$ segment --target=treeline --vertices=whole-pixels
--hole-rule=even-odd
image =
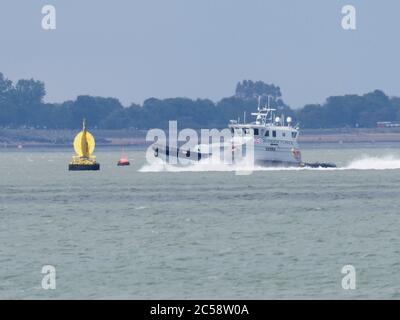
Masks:
[[[45,92],[45,86],[43,82],[34,80],[19,80],[15,84],[0,73],[0,127],[19,128],[31,128],[74,129],[80,127],[82,118],[87,118],[89,127],[109,129],[134,128],[138,129],[161,128],[167,128],[169,120],[177,120],[180,127],[199,128],[225,128],[229,120],[239,118],[242,122],[245,112],[248,120],[252,119],[250,113],[256,111],[260,96],[263,105],[268,104],[287,116],[291,116],[303,128],[364,127],[374,127],[377,121],[395,121],[400,119],[400,98],[389,98],[382,92],[378,90],[361,96],[352,95],[329,97],[324,105],[307,105],[301,109],[294,110],[285,104],[279,87],[259,81],[246,80],[238,83],[234,95],[223,99],[216,103],[207,99],[197,99],[179,98],[161,99],[151,98],[144,101],[143,105],[133,104],[127,107],[123,106],[117,98],[110,98],[96,97],[85,95],[79,96],[74,100],[56,104],[44,103]]]
[[[377,122],[383,121],[400,122],[400,98],[396,97],[389,98],[386,94],[378,89],[372,92],[361,96],[355,95],[335,96],[329,97],[323,105],[315,104],[307,105],[296,112],[296,117],[303,128],[331,128],[354,127],[368,128],[369,127],[375,127]]]

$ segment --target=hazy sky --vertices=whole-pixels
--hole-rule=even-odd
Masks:
[[[152,97],[160,98],[182,96],[193,98],[210,98],[215,101],[233,94],[237,81],[245,79],[260,80],[281,86],[285,102],[295,108],[308,103],[323,102],[326,96],[349,93],[364,93],[378,88],[390,95],[400,95],[400,0],[347,0],[140,0],[46,0],[0,0],[0,71],[12,80],[31,77],[44,81],[47,89],[46,101],[58,102],[84,94],[118,97],[125,106]],[[45,32],[41,27],[41,7],[46,4],[55,5],[57,12],[57,30]],[[357,31],[344,31],[341,26],[341,7],[346,4],[353,4],[357,10]]]

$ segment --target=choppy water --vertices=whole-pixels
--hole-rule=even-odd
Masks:
[[[208,171],[201,167],[180,170],[144,165],[144,151],[127,151],[132,167],[119,168],[115,164],[119,156],[119,150],[99,149],[96,153],[103,170],[99,172],[68,172],[66,168],[71,156],[71,150],[4,150],[0,152],[0,298],[203,298],[249,298],[253,299],[274,298],[400,298],[400,190],[400,148],[373,148],[354,146],[350,148],[325,148],[303,149],[303,155],[306,161],[331,161],[340,164],[339,170],[257,170],[250,175],[237,175],[225,167],[215,167]],[[357,270],[357,290],[343,291],[341,268],[351,263]],[[46,264],[55,265],[57,274],[57,290],[43,290],[41,268]]]

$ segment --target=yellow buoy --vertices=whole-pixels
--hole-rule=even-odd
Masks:
[[[95,147],[95,140],[92,134],[86,130],[86,128],[85,119],[83,125],[83,130],[76,135],[78,136],[75,137],[73,145],[74,145],[74,149],[77,155],[81,157],[89,157],[93,154]]]
[[[96,158],[93,154],[95,147],[95,140],[92,134],[86,130],[86,122],[84,118],[83,123],[83,127],[82,131],[78,133],[74,140],[73,144],[76,156],[74,156],[72,161],[69,165],[69,169],[74,171],[79,170],[100,170],[100,165],[96,162]]]

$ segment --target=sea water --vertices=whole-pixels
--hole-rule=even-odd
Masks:
[[[72,154],[71,149],[0,149],[0,298],[25,299],[71,298],[104,299],[187,299],[191,298],[246,299],[396,298],[400,298],[400,147],[393,145],[317,145],[303,147],[303,161],[337,162],[338,169],[272,169],[256,167],[250,175],[237,174],[237,168],[220,164],[209,167],[198,165],[182,168],[146,163],[144,150],[124,150],[133,165],[118,168],[119,149],[97,148],[96,154],[101,166],[100,172],[67,172],[67,166]],[[342,268],[346,265],[354,266],[356,273],[356,290],[345,290],[342,286]],[[56,273],[56,289],[45,290],[42,285],[44,265],[54,266]]]

